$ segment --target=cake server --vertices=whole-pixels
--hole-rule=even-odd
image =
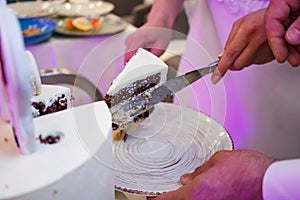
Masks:
[[[167,81],[150,88],[134,97],[128,99],[120,108],[119,112],[125,112],[129,118],[132,119],[137,116],[148,110],[156,104],[171,96],[175,93],[186,87],[199,79],[215,70],[220,60],[218,60],[211,63],[207,66],[203,68],[192,71],[189,72],[171,79]]]

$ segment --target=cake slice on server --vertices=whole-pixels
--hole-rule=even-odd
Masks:
[[[120,140],[125,139],[127,134],[132,134],[137,126],[137,122],[149,116],[149,110],[136,117],[132,119],[127,113],[121,112],[119,108],[122,106],[127,99],[131,98],[153,86],[166,81],[167,77],[168,66],[160,59],[151,53],[141,48],[137,52],[129,61],[126,65],[122,72],[116,77],[104,98],[112,114],[113,140]]]

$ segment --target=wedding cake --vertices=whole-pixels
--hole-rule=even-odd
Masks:
[[[15,142],[14,135],[10,123],[0,119],[0,199],[28,200],[67,199],[93,199],[97,200],[101,199],[110,200],[114,199],[113,164],[111,129],[111,115],[106,105],[103,101],[83,106],[62,111],[35,118],[34,121],[37,149],[35,153],[28,155],[22,155]]]

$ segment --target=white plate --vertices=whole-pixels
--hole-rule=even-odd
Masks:
[[[90,1],[92,2],[86,1],[88,2],[78,3],[67,3],[61,4],[58,8],[57,13],[62,16],[72,17],[73,16],[98,16],[106,14],[110,12],[114,9],[114,4],[108,2],[98,1]]]
[[[141,123],[134,135],[128,136],[126,141],[115,141],[113,150],[115,158],[115,189],[121,191],[139,195],[154,196],[159,195],[165,192],[178,189],[181,185],[179,181],[180,176],[193,171],[197,167],[204,163],[212,154],[219,150],[233,150],[233,144],[228,132],[215,120],[204,114],[194,110],[173,104],[161,103],[156,106],[154,111],[146,121]]]
[[[124,31],[127,25],[127,22],[116,16],[109,14],[108,15],[101,17],[100,18],[102,22],[102,28],[98,30],[85,31],[75,30],[77,29],[73,30],[68,29],[65,25],[65,20],[67,20],[68,19],[60,20],[58,21],[58,25],[55,31],[60,34],[71,36],[96,36],[112,34],[118,33]]]
[[[8,4],[8,7],[12,8],[15,12],[19,19],[20,18],[29,18],[44,17],[52,15],[56,13],[56,6],[62,4],[63,0],[58,0],[56,1],[34,1],[22,2],[12,3]]]

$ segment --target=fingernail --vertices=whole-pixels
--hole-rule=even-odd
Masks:
[[[219,60],[223,55],[224,51],[222,51],[218,56]]]
[[[216,74],[213,74],[211,80],[213,84],[217,84],[221,78],[220,75]]]
[[[296,28],[292,28],[288,30],[287,35],[287,40],[293,44],[299,44],[300,38],[300,30]]]
[[[190,173],[186,174],[185,174],[181,176],[181,180],[184,181],[188,180],[190,175]]]

